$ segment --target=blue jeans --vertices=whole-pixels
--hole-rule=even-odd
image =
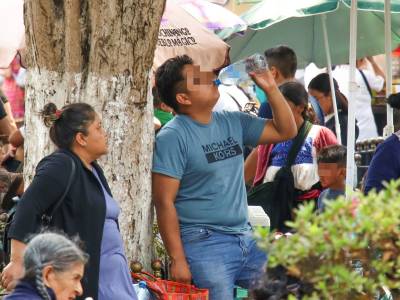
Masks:
[[[234,298],[234,286],[238,285],[244,288],[251,288],[255,286],[264,273],[267,256],[257,246],[251,231],[241,234],[227,234],[205,228],[190,228],[181,230],[181,237],[184,247],[185,255],[190,267],[194,283],[197,287],[209,289],[210,296],[209,300],[230,300]]]

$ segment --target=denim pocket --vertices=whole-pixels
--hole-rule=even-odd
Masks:
[[[188,229],[181,231],[181,239],[184,244],[190,243],[194,243],[200,241],[206,240],[207,239],[212,235],[212,231],[208,229],[204,228],[198,228],[194,229]]]

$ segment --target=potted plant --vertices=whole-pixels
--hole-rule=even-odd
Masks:
[[[268,253],[268,262],[266,279],[259,290],[276,288],[278,294],[283,295],[275,299],[383,299],[390,299],[388,289],[393,293],[400,288],[400,185],[400,181],[388,184],[386,189],[378,193],[372,192],[366,196],[361,193],[353,193],[351,201],[341,198],[328,203],[323,213],[316,214],[313,203],[302,205],[296,212],[296,217],[294,221],[289,223],[296,233],[289,237],[276,240],[273,235],[264,228],[258,228],[256,232],[260,247]]]

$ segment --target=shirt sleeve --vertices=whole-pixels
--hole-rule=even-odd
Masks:
[[[25,138],[25,133],[26,129],[25,131],[25,126],[21,126],[19,129],[20,133],[23,138],[24,140]]]
[[[176,179],[181,180],[185,170],[187,158],[187,151],[185,143],[183,138],[180,133],[173,129],[169,128],[164,128],[157,134],[153,158],[153,162],[152,173],[158,173],[172,177]]]
[[[39,163],[34,177],[32,182],[24,193],[21,199],[18,203],[17,209],[9,233],[9,237],[24,242],[26,237],[38,231],[40,224],[41,216],[60,199],[66,188],[68,183],[68,175],[72,170],[69,158],[66,156],[57,155],[52,157],[47,157]],[[60,172],[60,170],[65,170],[65,172]]]
[[[266,120],[262,118],[256,117],[246,113],[239,112],[235,112],[238,116],[239,117],[242,128],[243,136],[243,144],[246,145],[255,147],[257,145],[265,126],[267,120]]]
[[[384,144],[379,145],[373,157],[367,172],[367,176],[365,182],[365,193],[366,193],[375,188],[378,192],[384,188],[383,183],[391,181],[393,179],[398,179],[400,176],[400,162],[397,155],[395,155],[399,150],[392,144]]]
[[[381,91],[383,89],[384,83],[385,82],[384,78],[378,75],[374,75],[376,74],[369,70],[363,70],[371,89],[376,91],[377,92]]]
[[[24,88],[25,88],[26,76],[26,69],[22,68],[20,68],[17,75],[15,77],[16,82],[19,87]]]
[[[314,145],[317,150],[318,151],[330,145],[334,145],[339,144],[335,135],[329,128],[321,126],[318,134],[315,139],[314,144]]]

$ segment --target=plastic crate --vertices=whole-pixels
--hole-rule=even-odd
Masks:
[[[132,273],[132,278],[137,281],[145,281],[149,290],[156,296],[158,300],[209,300],[209,293],[207,289],[199,289],[192,285],[185,284],[157,278],[154,276],[146,272],[142,272],[138,273]]]

